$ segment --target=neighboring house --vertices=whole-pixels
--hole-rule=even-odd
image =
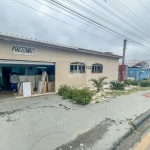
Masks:
[[[88,50],[79,48],[47,42],[20,37],[15,36],[11,35],[12,36],[1,34],[0,37],[0,84],[4,87],[8,87],[10,83],[9,81],[9,77],[12,72],[16,72],[22,80],[26,74],[28,75],[27,80],[33,83],[33,86],[37,87],[37,84],[40,79],[39,75],[40,76],[43,70],[48,72],[50,82],[51,81],[55,81],[55,91],[57,91],[61,84],[65,84],[76,87],[79,86],[83,86],[90,85],[89,79],[96,78],[104,76],[108,77],[107,81],[116,80],[118,79],[118,73],[119,59],[123,57],[117,55]]]
[[[130,78],[138,81],[142,79],[148,79],[150,77],[149,62],[147,61],[141,61],[137,60],[135,61],[130,61],[125,65],[128,65],[128,78]]]

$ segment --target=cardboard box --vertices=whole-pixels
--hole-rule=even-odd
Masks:
[[[55,82],[48,82],[48,92],[55,92]]]

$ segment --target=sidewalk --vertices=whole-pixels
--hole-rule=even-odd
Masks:
[[[113,145],[119,138],[123,136],[129,131],[131,127],[130,122],[150,109],[150,98],[144,97],[144,94],[148,93],[148,90],[143,92],[138,92],[127,96],[123,96],[100,103],[98,103],[86,106],[81,106],[73,104],[67,100],[63,100],[57,95],[49,95],[42,97],[38,97],[25,99],[18,101],[9,102],[0,104],[0,142],[1,140],[0,149],[3,150],[42,150],[40,149],[49,150],[93,150],[105,150],[110,149]]]

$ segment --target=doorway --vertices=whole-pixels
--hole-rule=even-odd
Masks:
[[[12,72],[12,68],[10,67],[2,67],[2,71],[3,83],[3,88],[6,90],[10,90],[11,89],[10,82],[10,76]]]

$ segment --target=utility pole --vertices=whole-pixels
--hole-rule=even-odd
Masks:
[[[127,40],[125,38],[123,48],[123,54],[122,63],[122,67],[121,80],[124,81],[125,77],[125,56],[126,50]]]
[[[125,58],[126,48],[127,40],[125,38],[123,48],[123,53],[122,64],[124,67],[125,62]]]

